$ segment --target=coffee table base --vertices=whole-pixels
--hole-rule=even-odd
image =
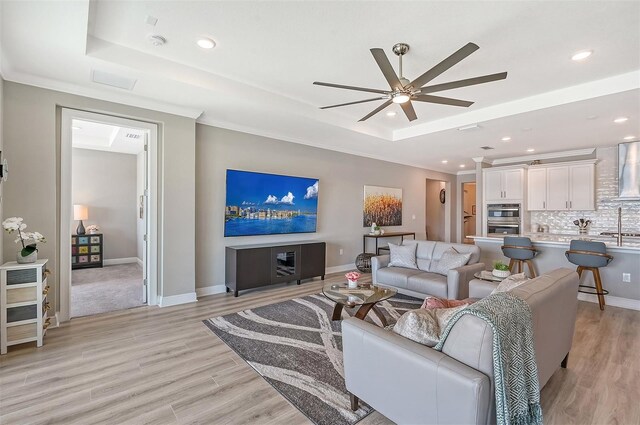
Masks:
[[[389,325],[384,315],[380,309],[373,303],[368,303],[360,306],[360,307],[354,316],[359,319],[364,320],[369,312],[369,311],[373,311],[380,320],[384,328]],[[332,316],[332,320],[341,320],[342,316],[342,312],[344,305],[340,303],[336,303],[333,312]]]

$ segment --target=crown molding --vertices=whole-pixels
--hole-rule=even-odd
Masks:
[[[476,171],[474,170],[466,170],[462,171],[458,171],[457,170],[456,175],[475,175],[476,173]]]
[[[559,159],[579,156],[592,155],[596,150],[596,148],[588,148],[584,149],[572,150],[558,152],[534,154],[530,155],[495,159],[490,162],[493,165],[509,164],[523,162],[528,162],[536,160],[551,159]]]
[[[141,97],[131,93],[116,93],[101,89],[85,87],[58,81],[30,74],[9,71],[5,73],[4,80],[13,82],[61,92],[125,105],[189,118],[196,119],[202,115],[203,111],[198,109],[190,108],[157,101]]]

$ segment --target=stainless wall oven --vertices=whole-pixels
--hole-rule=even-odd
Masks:
[[[496,234],[516,235],[521,233],[521,228],[522,224],[521,217],[521,204],[487,204],[487,235]]]

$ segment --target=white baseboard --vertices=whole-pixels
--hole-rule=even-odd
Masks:
[[[141,268],[143,266],[143,262],[140,258],[136,258],[138,264]]]
[[[347,264],[329,267],[326,268],[325,273],[328,274],[346,271],[353,270],[356,268],[355,263],[349,263],[351,264]]]
[[[225,293],[226,289],[225,285],[213,285],[211,286],[196,288],[196,293],[198,297],[200,297],[212,295],[216,294]]]
[[[640,311],[640,300],[631,299],[607,295],[605,298],[606,305]],[[594,303],[598,303],[598,299],[596,295],[587,294],[583,293],[578,293],[578,299],[580,300]]]
[[[166,307],[194,302],[198,301],[197,300],[196,292],[189,293],[171,296],[160,296],[158,305],[161,307]]]
[[[107,266],[114,265],[128,264],[142,262],[136,257],[127,257],[129,258],[125,258],[107,259],[103,260],[103,265]]]

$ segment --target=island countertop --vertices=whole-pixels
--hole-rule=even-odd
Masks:
[[[520,235],[504,235],[507,236],[518,236],[529,237],[534,245],[541,246],[545,246],[569,248],[570,242],[572,240],[578,239],[604,242],[607,246],[607,250],[611,252],[630,253],[640,255],[640,238],[635,238],[629,237],[623,240],[622,246],[618,246],[615,238],[609,236],[593,235],[578,235],[547,233],[527,233]],[[466,237],[475,241],[482,242],[503,243],[504,236],[500,235],[482,236],[478,235],[466,236]]]

